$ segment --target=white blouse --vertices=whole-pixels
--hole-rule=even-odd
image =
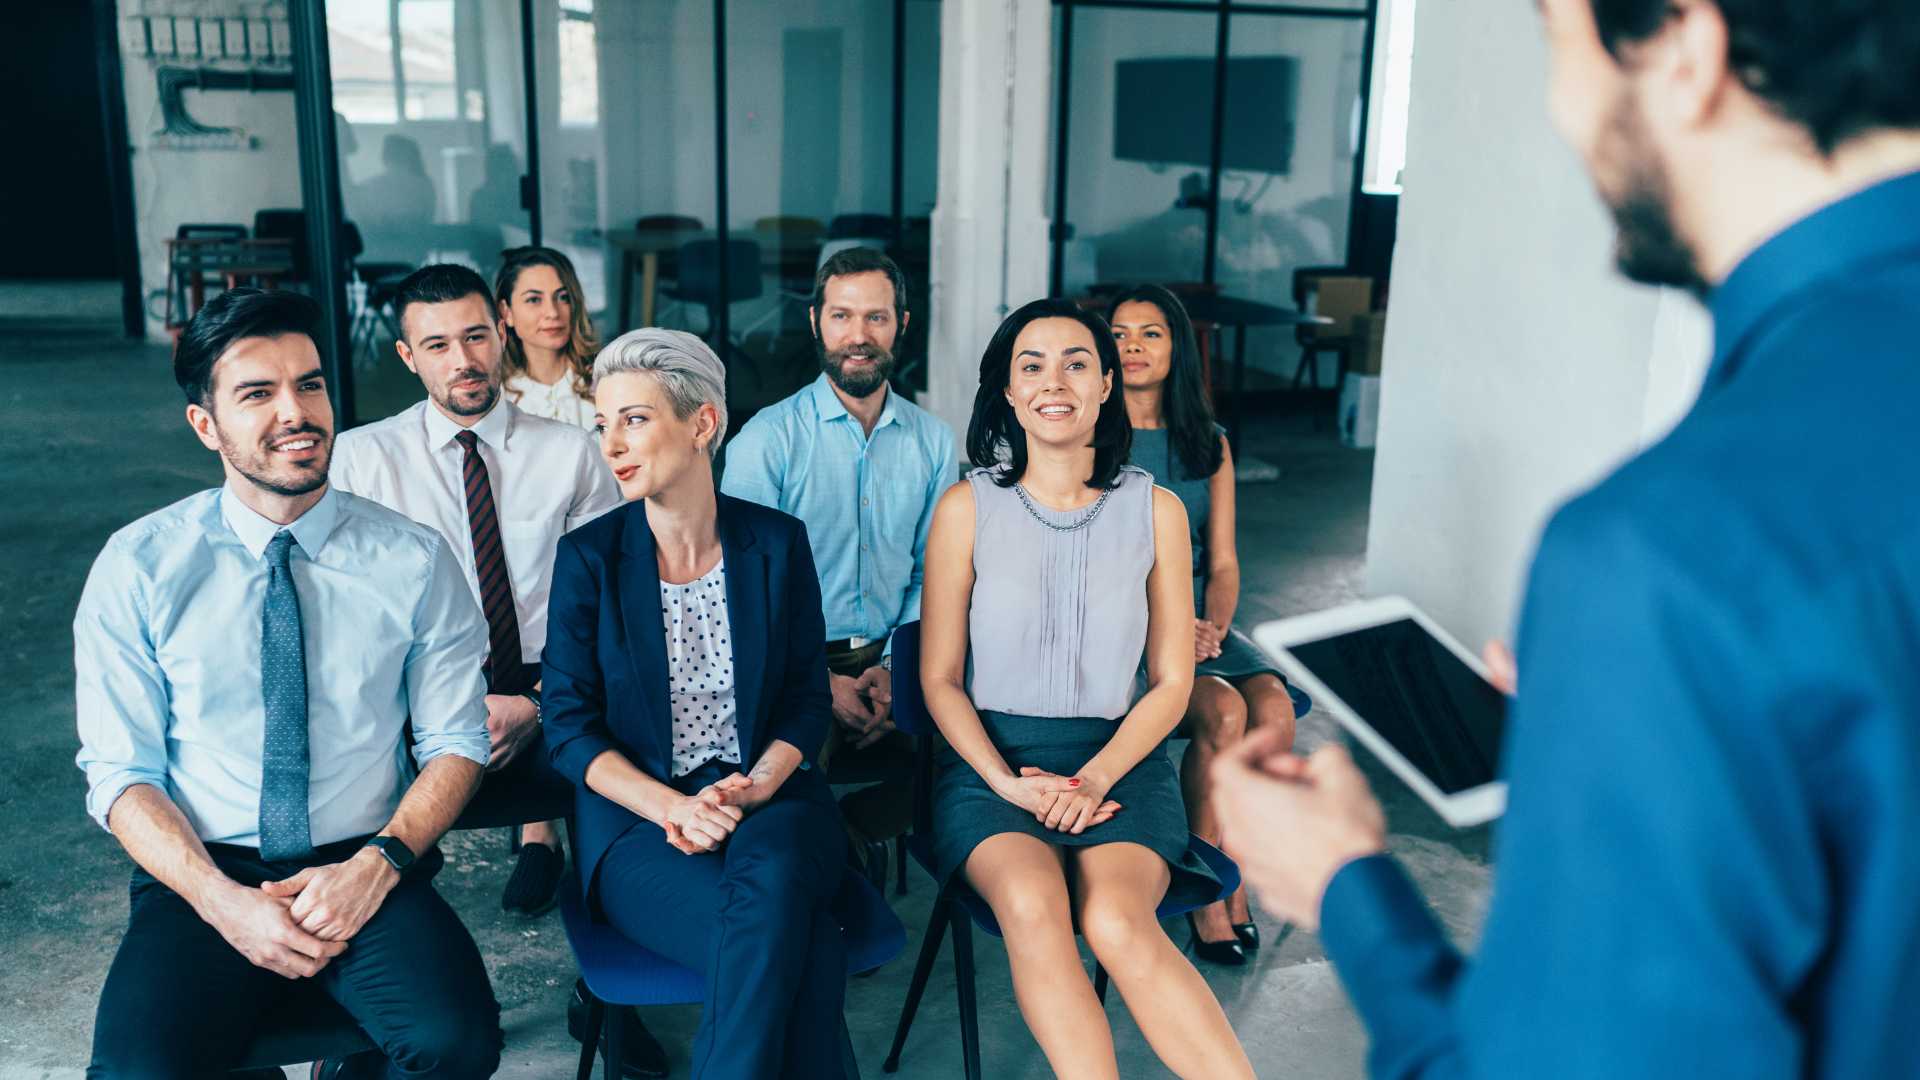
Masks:
[[[710,572],[687,584],[660,583],[662,611],[669,664],[670,698],[673,727],[673,777],[683,776],[715,758],[740,765],[743,757],[736,721],[734,660],[726,596],[723,558]]]
[[[505,379],[504,384],[508,398],[521,410],[530,414],[567,423],[589,430],[593,427],[594,405],[591,395],[583,396],[576,392],[574,379],[570,374],[550,385],[541,383],[524,373]]]

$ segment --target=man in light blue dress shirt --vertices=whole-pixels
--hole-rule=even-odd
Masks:
[[[919,618],[925,544],[934,504],[955,478],[955,438],[947,425],[889,388],[897,344],[907,327],[905,276],[891,259],[877,249],[858,247],[835,253],[819,267],[810,312],[823,374],[805,388],[756,414],[727,447],[722,492],[789,513],[805,521],[821,585],[835,726],[822,759],[835,783],[881,782],[842,803],[857,840],[877,843],[903,832],[911,816],[911,747],[891,721],[891,631]]]
[[[502,1047],[497,1005],[473,940],[429,882],[441,863],[436,843],[474,791],[490,752],[480,670],[488,633],[458,564],[439,534],[375,503],[327,488],[333,418],[312,335],[321,313],[308,297],[236,288],[208,303],[181,335],[174,362],[193,431],[222,458],[227,483],[154,512],[115,533],[94,564],[74,619],[77,713],[89,812],[135,860],[128,928],[106,980],[97,1015],[90,1077],[211,1076],[232,1068],[267,1012],[322,991],[344,1007],[392,1063],[393,1075],[469,1078],[491,1074]],[[421,769],[409,782],[408,753]]]
[[[1920,4],[1898,0],[1816,5],[1797,0],[1544,0],[1555,121],[1587,162],[1618,227],[1617,258],[1627,276],[1702,294],[1714,320],[1714,354],[1697,403],[1670,435],[1556,513],[1538,547],[1520,625],[1518,683],[1504,755],[1510,802],[1497,834],[1497,878],[1481,942],[1471,962],[1453,947],[1383,843],[1382,813],[1352,761],[1335,747],[1298,759],[1257,735],[1216,763],[1217,799],[1229,847],[1267,904],[1320,935],[1373,1039],[1370,1068],[1376,1077],[1879,1078],[1920,1076],[1920,434]]]

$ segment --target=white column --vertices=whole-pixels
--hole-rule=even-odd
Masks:
[[[950,424],[962,441],[978,382],[979,357],[991,333],[1008,311],[1047,293],[1049,267],[1047,196],[1049,111],[1052,106],[1052,11],[1048,0],[969,0],[942,5],[937,204],[932,214],[928,390],[921,403]]]

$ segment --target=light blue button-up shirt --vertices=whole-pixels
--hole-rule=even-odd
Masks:
[[[756,414],[727,447],[723,492],[795,515],[805,523],[821,586],[827,640],[888,638],[894,627],[919,619],[926,541],[935,502],[955,478],[955,438],[945,423],[888,389],[886,403],[870,435],[845,408],[824,373],[806,388]]]
[[[268,579],[264,548],[281,526],[256,514],[226,487],[198,493],[124,527],[111,538],[89,574],[74,622],[79,764],[88,778],[87,810],[104,828],[110,807],[128,786],[145,783],[166,792],[205,842],[257,847],[265,713],[261,677],[261,615]],[[332,490],[288,527],[296,543],[289,564],[301,611],[308,690],[311,836],[316,845],[372,834],[388,822],[410,780],[402,724],[412,715],[412,757],[421,764],[447,753],[485,764],[489,756],[481,663],[488,646],[486,623],[441,535],[369,500]]]

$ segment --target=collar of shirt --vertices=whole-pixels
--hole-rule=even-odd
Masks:
[[[332,534],[340,519],[341,497],[330,487],[319,501],[295,521],[283,526],[264,517],[246,505],[228,482],[221,490],[220,503],[222,517],[254,559],[263,557],[266,546],[277,532],[284,528],[292,534],[301,551],[311,559],[317,555]]]
[[[424,403],[424,420],[428,447],[435,452],[454,442],[456,436],[462,431],[471,430],[484,443],[494,448],[496,452],[504,452],[514,427],[515,406],[502,396],[486,415],[469,427],[462,427],[447,416],[431,401]]]
[[[823,372],[811,385],[810,389],[819,421],[823,424],[843,418],[854,420],[835,390],[828,375]],[[885,402],[873,430],[877,431],[895,421],[895,397],[890,387],[887,387]]]
[[[1780,231],[1742,259],[1708,300],[1715,327],[1715,351],[1705,384],[1709,390],[1722,385],[1736,374],[1741,347],[1776,309],[1800,293],[1832,284],[1861,266],[1920,248],[1920,173],[1910,173],[1877,183],[1820,209]]]

